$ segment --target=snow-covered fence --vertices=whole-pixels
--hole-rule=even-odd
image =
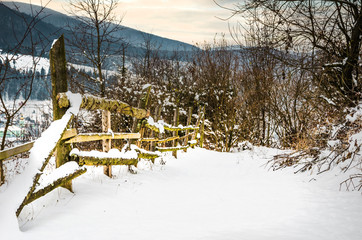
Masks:
[[[50,61],[52,85],[52,96],[54,121],[38,140],[26,145],[0,152],[0,163],[8,157],[30,150],[29,166],[22,178],[23,182],[16,183],[24,183],[21,189],[22,202],[17,199],[17,206],[16,215],[19,216],[24,206],[41,197],[58,187],[63,187],[72,191],[72,180],[86,172],[84,165],[103,165],[107,170],[106,175],[111,176],[111,165],[127,165],[136,167],[140,158],[150,159],[154,164],[155,158],[160,157],[161,152],[183,150],[196,145],[200,130],[200,124],[203,115],[201,110],[195,127],[190,125],[192,109],[189,113],[189,117],[187,121],[187,126],[183,126],[178,123],[178,110],[175,111],[175,120],[173,126],[161,121],[154,122],[149,110],[133,107],[126,103],[120,101],[88,95],[73,94],[68,91],[64,43],[65,38],[61,37],[53,43],[50,53]],[[109,132],[97,133],[77,133],[77,129],[68,129],[74,117],[80,109],[93,110],[103,110],[102,119],[102,129]],[[114,133],[111,129],[110,112],[132,116],[136,123],[140,123],[140,127],[136,133]],[[76,148],[72,148],[73,143],[88,142],[93,141],[103,141],[103,152],[97,151],[81,151]],[[42,181],[43,171],[53,156],[55,156],[56,168],[48,181]],[[136,144],[129,144],[121,150],[111,148],[112,139],[132,139]],[[146,128],[152,137],[156,131],[161,136],[165,135],[165,130],[172,133],[172,137],[160,138],[146,138]],[[151,148],[149,143],[157,143],[156,151],[149,151],[141,148],[143,144]],[[172,147],[165,147],[166,142],[174,141]],[[185,132],[184,136],[178,136],[181,131]],[[176,141],[181,141],[184,145],[178,145]],[[43,187],[39,188],[41,182]],[[3,171],[0,176],[3,177]]]

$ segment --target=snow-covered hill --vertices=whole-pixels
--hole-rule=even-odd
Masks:
[[[137,175],[128,174],[126,167],[114,167],[113,171],[115,175],[112,180],[102,174],[102,168],[89,167],[88,172],[74,181],[75,194],[59,189],[29,205],[20,216],[19,221],[22,233],[10,231],[6,228],[7,218],[14,217],[0,214],[0,230],[4,239],[75,239],[148,239],[169,240],[216,239],[220,240],[233,239],[263,240],[268,239],[282,240],[303,239],[313,240],[362,239],[362,214],[361,193],[353,192],[339,191],[339,183],[347,177],[340,174],[338,169],[316,176],[308,173],[294,174],[292,169],[285,169],[281,171],[269,171],[265,164],[279,150],[254,147],[254,149],[236,153],[222,153],[199,149],[191,149],[186,153],[179,153],[179,160],[168,156],[164,158],[166,165],[156,164],[152,166],[147,162],[140,164]],[[0,202],[12,200],[6,198],[6,185],[0,188]]]

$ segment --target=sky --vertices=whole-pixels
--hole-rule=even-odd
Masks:
[[[208,42],[212,42],[216,34],[219,36],[224,32],[226,38],[229,39],[228,21],[219,20],[222,18],[229,18],[230,12],[217,6],[213,0],[119,0],[119,6],[117,10],[120,15],[124,15],[122,24],[126,26],[164,37],[172,39],[178,40],[192,44]],[[67,0],[52,0],[48,5],[49,8],[65,13]],[[231,0],[216,0],[221,4],[226,6],[230,6],[239,1]],[[48,1],[46,0],[31,0],[31,4],[43,5]],[[14,0],[29,3],[30,0]],[[235,24],[234,18],[229,24]]]

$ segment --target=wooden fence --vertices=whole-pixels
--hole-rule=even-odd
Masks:
[[[56,180],[47,186],[39,190],[35,191],[41,175],[51,156],[55,154],[56,162],[56,167],[59,168],[67,162],[74,161],[80,166],[86,165],[93,166],[103,165],[105,174],[112,177],[112,165],[120,165],[137,166],[139,159],[148,159],[154,162],[155,158],[160,157],[162,152],[172,151],[174,156],[177,157],[177,151],[182,150],[186,152],[187,148],[195,146],[199,139],[200,146],[202,146],[202,136],[200,140],[197,135],[203,136],[202,129],[203,111],[199,111],[198,119],[195,125],[191,126],[192,108],[189,109],[187,121],[185,127],[180,126],[178,122],[178,109],[175,110],[174,125],[156,123],[151,120],[149,111],[140,107],[133,107],[126,103],[120,101],[88,95],[84,95],[79,108],[91,111],[100,109],[102,112],[102,133],[78,133],[76,129],[68,129],[73,118],[71,118],[56,144],[56,146],[49,152],[49,156],[45,159],[39,173],[34,176],[33,185],[16,212],[17,216],[19,215],[25,205],[28,204],[58,187],[64,187],[72,191],[72,185],[71,181],[75,178],[86,172],[86,168],[78,168],[63,177]],[[54,43],[50,52],[50,59],[52,86],[53,116],[55,120],[62,118],[70,106],[70,100],[65,92],[68,91],[67,85],[64,41],[63,36]],[[128,115],[134,118],[134,122],[140,126],[135,133],[113,133],[111,130],[111,113]],[[112,140],[125,139],[134,143],[133,148],[138,154],[132,157],[115,157],[109,153],[111,149]],[[3,162],[8,161],[10,157],[29,151],[33,147],[34,141],[26,144],[13,148],[0,151],[0,170],[1,184],[4,180]],[[93,141],[102,141],[102,153],[96,154],[72,149],[73,144]],[[166,147],[166,143],[172,142],[172,146]],[[183,136],[180,136],[179,132],[184,132]]]

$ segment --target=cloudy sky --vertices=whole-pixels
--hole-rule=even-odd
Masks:
[[[214,38],[216,34],[225,33],[228,37],[228,22],[216,18],[227,18],[231,13],[219,7],[211,0],[119,0],[119,13],[124,14],[123,25],[165,37],[182,41],[193,44],[198,43],[202,43],[205,41],[211,42]],[[53,9],[64,13],[64,6],[68,0],[52,0],[48,6]],[[235,0],[217,0],[218,2],[227,6],[231,6]],[[48,0],[31,0],[31,2],[38,5],[43,4]],[[17,0],[18,1],[29,2],[30,0]]]

